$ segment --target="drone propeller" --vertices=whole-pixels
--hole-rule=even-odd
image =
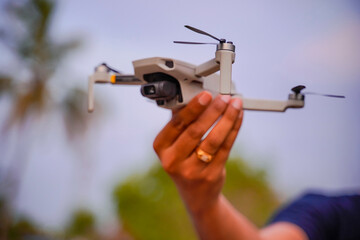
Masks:
[[[105,63],[103,63],[99,65],[105,66],[108,70],[109,70],[115,73],[119,73],[121,72],[109,66]]]
[[[339,98],[345,98],[345,96],[341,95],[325,94],[313,92],[306,92],[303,94],[310,95],[315,95],[328,97]]]
[[[210,37],[220,42],[224,42],[227,40],[223,39],[220,39],[206,32],[191,26],[187,25],[185,25],[185,27],[197,33],[205,35]]]
[[[325,94],[313,92],[304,92],[301,94],[308,95],[315,95],[328,97],[339,98],[344,98],[346,97],[341,95]],[[292,91],[296,94],[300,94],[302,90],[306,88],[304,85],[299,85],[294,87],[290,90]]]
[[[208,44],[217,45],[217,43],[209,43],[199,42],[195,42],[181,41],[173,41],[174,43],[181,44],[200,44],[198,45],[203,44]]]
[[[186,28],[200,34],[208,36],[220,42],[220,43],[224,43],[227,41],[224,39],[220,39],[206,32],[191,26],[187,25],[185,25]],[[196,42],[180,41],[174,41],[174,43],[185,44],[213,44],[217,45],[217,43],[210,43]]]
[[[290,90],[292,91],[296,94],[298,94],[305,88],[307,88],[303,85],[299,85],[294,87]]]

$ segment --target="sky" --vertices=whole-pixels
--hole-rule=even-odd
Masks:
[[[133,73],[132,60],[158,56],[174,58],[194,64],[200,64],[214,57],[214,46],[173,45],[172,40],[212,41],[206,37],[192,32],[183,27],[187,24],[201,29],[221,38],[233,41],[236,46],[236,58],[233,68],[233,78],[237,91],[245,97],[286,100],[291,88],[299,84],[305,85],[309,91],[333,94],[346,95],[346,99],[335,99],[316,96],[306,96],[304,109],[290,109],[283,113],[246,112],[243,125],[232,152],[232,156],[242,156],[250,166],[268,169],[269,180],[275,190],[286,200],[310,189],[325,191],[360,190],[360,115],[359,110],[360,94],[360,6],[356,0],[338,1],[333,0],[257,1],[252,0],[232,1],[169,1],[159,0],[149,1],[81,0],[75,1],[63,0],[58,2],[51,35],[59,41],[75,38],[82,39],[83,44],[60,65],[54,77],[66,85],[82,86],[86,90],[87,78],[98,64],[104,62],[126,73]],[[93,210],[105,226],[114,217],[111,202],[111,192],[115,184],[135,172],[142,172],[157,161],[152,148],[152,140],[170,118],[170,112],[157,106],[141,96],[139,87],[102,85],[95,87],[95,97],[106,106],[100,111],[96,110],[89,118],[97,118],[87,134],[87,140],[76,146],[82,153],[69,149],[63,129],[59,128],[59,116],[54,113],[50,119],[41,119],[43,124],[31,128],[25,141],[32,141],[33,145],[17,204],[18,211],[31,216],[40,224],[52,228],[62,226],[69,217],[70,211],[80,206],[86,206]],[[3,158],[10,159],[15,148],[9,140],[9,150]],[[0,67],[8,67],[4,57],[0,62]],[[4,118],[5,110],[0,113],[0,119]],[[79,161],[85,156],[87,162]]]

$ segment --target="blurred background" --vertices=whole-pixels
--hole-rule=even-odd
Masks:
[[[125,73],[133,74],[132,60],[150,57],[169,57],[196,64],[200,64],[214,57],[214,46],[175,45],[172,40],[205,41],[212,40],[183,28],[185,24],[199,28],[216,36],[233,41],[236,46],[236,60],[233,66],[233,80],[238,91],[246,97],[257,98],[286,99],[291,88],[299,84],[305,85],[309,91],[345,95],[345,99],[326,98],[317,96],[306,96],[305,108],[278,113],[246,112],[244,122],[227,166],[228,176],[224,191],[233,204],[258,225],[262,226],[277,207],[306,191],[319,191],[331,194],[360,191],[360,116],[358,104],[360,100],[360,4],[358,0],[236,1],[169,1],[61,0],[0,0],[0,239],[99,239],[196,239],[173,184],[160,167],[152,148],[152,140],[170,118],[170,112],[143,98],[138,87],[99,85],[95,87],[96,106],[93,114],[86,113],[87,77],[93,73],[94,67],[103,62]]]

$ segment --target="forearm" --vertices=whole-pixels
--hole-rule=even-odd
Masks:
[[[258,229],[248,220],[235,209],[227,200],[222,194],[217,201],[213,205],[198,211],[191,208],[191,203],[186,203],[191,216],[192,220],[200,239],[204,239],[208,240],[215,239],[225,239],[229,240],[233,239],[242,240],[259,240],[260,238]]]

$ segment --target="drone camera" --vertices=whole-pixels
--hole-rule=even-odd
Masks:
[[[179,82],[176,79],[169,75],[164,73],[154,73],[150,74],[146,74],[143,76],[144,80],[148,83],[141,86],[141,93],[143,96],[156,101],[159,106],[164,105],[166,101],[169,101],[173,99],[178,96],[178,102],[182,102],[181,90]],[[169,61],[169,65],[174,63],[171,61]]]
[[[147,84],[141,86],[141,94],[145,97],[156,100],[170,100],[174,98],[177,94],[178,91],[175,83],[167,81],[158,81],[160,82],[156,82]]]

